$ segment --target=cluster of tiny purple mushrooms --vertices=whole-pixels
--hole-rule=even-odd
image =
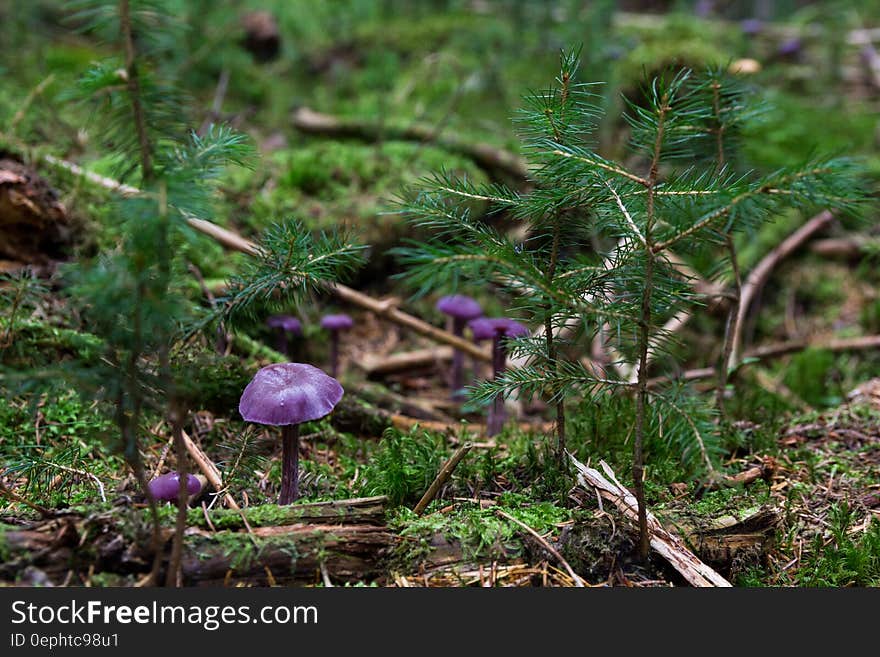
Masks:
[[[483,317],[482,308],[476,300],[464,295],[452,295],[439,298],[435,308],[450,318],[452,334],[463,338],[465,325],[470,328],[475,342],[492,340],[492,359],[493,379],[497,379],[506,370],[507,340],[528,335],[529,331],[527,327],[516,321],[505,317],[493,318]],[[487,436],[493,436],[500,432],[506,420],[506,414],[503,397],[499,394],[495,398],[489,410],[487,421]],[[463,353],[456,349],[453,353],[453,360],[450,378],[453,399],[463,399]]]
[[[244,421],[281,427],[282,445],[282,463],[281,486],[278,505],[287,505],[298,499],[299,424],[327,416],[342,398],[345,390],[336,379],[338,367],[339,333],[352,327],[352,319],[346,314],[324,315],[320,325],[331,334],[331,375],[310,364],[291,362],[273,364],[260,369],[244,390],[240,399],[239,411]],[[493,377],[497,377],[505,370],[506,352],[505,339],[526,335],[529,331],[524,325],[506,318],[485,318],[478,302],[464,295],[442,296],[435,307],[450,318],[453,334],[463,338],[465,325],[469,326],[476,342],[489,339],[493,341]],[[292,341],[303,334],[300,320],[290,316],[280,315],[268,318],[267,325],[276,330],[278,351],[290,358]],[[178,472],[171,472],[150,481],[150,494],[157,500],[172,501],[177,499],[180,488],[180,478]],[[463,353],[454,350],[450,384],[454,399],[463,399]],[[487,432],[490,436],[499,433],[505,421],[504,401],[499,394],[490,408],[487,421]],[[187,491],[191,496],[201,491],[201,482],[192,475],[187,475]]]
[[[302,336],[302,324],[298,318],[287,315],[275,315],[268,318],[266,322],[267,326],[276,330],[276,350],[290,359],[293,354],[293,344],[296,339]],[[321,319],[320,326],[330,333],[330,370],[333,377],[337,376],[339,368],[339,341],[341,332],[350,329],[353,325],[353,321],[348,314],[327,314]]]

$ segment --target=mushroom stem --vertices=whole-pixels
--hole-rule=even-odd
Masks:
[[[282,425],[282,466],[281,489],[278,505],[287,505],[299,498],[298,483],[299,434],[299,425],[295,424]]]
[[[498,393],[494,399],[487,418],[487,435],[491,437],[499,433],[503,427],[506,420],[506,412],[503,395]],[[503,343],[503,333],[499,330],[493,338],[493,359],[492,363],[493,367],[493,379],[496,381],[506,368],[506,349]]]
[[[338,372],[339,344],[339,331],[336,330],[331,331],[330,344],[330,354],[331,370],[330,374],[333,378],[337,378]]]
[[[450,386],[453,400],[462,400],[465,396],[462,391],[464,383],[463,372],[463,360],[464,356],[463,352],[454,347],[453,353],[451,377]],[[463,337],[464,329],[466,322],[464,318],[453,318],[452,331],[453,335],[460,338]]]
[[[279,353],[283,354],[289,358],[290,351],[288,337],[285,330],[282,328],[278,328],[277,331],[276,348]]]

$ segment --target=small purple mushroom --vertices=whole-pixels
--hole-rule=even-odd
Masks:
[[[338,381],[312,365],[299,363],[272,364],[259,370],[252,381],[247,385],[240,399],[239,411],[245,421],[282,427],[282,480],[278,505],[288,505],[299,497],[298,485],[299,423],[321,418],[330,413],[342,397],[344,391]]]
[[[493,379],[497,379],[506,369],[506,359],[507,351],[504,339],[526,336],[530,333],[529,329],[519,322],[506,318],[479,318],[471,321],[468,324],[476,340],[493,339]],[[503,398],[499,393],[494,400],[487,419],[487,436],[493,436],[500,432],[506,420],[506,412]]]
[[[180,476],[178,472],[169,472],[169,473],[159,476],[149,482],[148,487],[151,494],[156,500],[167,501],[174,501],[178,498],[180,486]],[[187,474],[187,494],[194,495],[201,491],[201,483],[198,478],[191,474]]]
[[[753,36],[759,34],[764,28],[764,22],[756,18],[750,18],[748,19],[744,19],[740,24],[740,28],[743,34],[749,36]]]
[[[337,377],[338,369],[339,335],[341,331],[350,329],[353,325],[353,320],[346,314],[331,314],[323,317],[320,323],[321,327],[331,332],[331,352],[330,356],[331,364],[331,376]]]
[[[290,358],[291,352],[291,338],[302,335],[302,329],[301,322],[295,317],[284,315],[276,315],[268,318],[266,324],[271,328],[277,329],[277,339],[276,350]]]
[[[802,41],[796,37],[787,40],[777,47],[777,55],[782,58],[788,58],[793,59],[800,55],[803,45]]]
[[[468,320],[476,319],[482,315],[482,309],[479,303],[470,297],[463,295],[453,295],[440,298],[436,305],[436,309],[450,317],[452,324],[452,333],[458,337],[462,337],[464,328]],[[453,352],[453,360],[450,385],[453,399],[460,399],[464,396],[462,392],[463,382],[463,353],[456,348]]]

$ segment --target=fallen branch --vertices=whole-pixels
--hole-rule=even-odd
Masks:
[[[0,496],[12,502],[22,504],[37,512],[43,516],[49,516],[52,512],[48,509],[38,504],[32,502],[20,496],[8,487],[0,477]]]
[[[186,432],[182,430],[182,435],[185,447],[196,464],[216,491],[220,492],[225,490],[221,475],[217,468],[213,463],[194,441],[190,438]],[[228,492],[224,492],[224,500],[231,509],[240,510],[239,506],[234,499]]]
[[[473,444],[466,442],[454,452],[452,456],[444,463],[434,480],[422,497],[413,509],[413,512],[417,515],[421,515],[429,504],[436,496],[444,484],[449,478],[459,463],[471,449]]]
[[[674,567],[691,585],[698,587],[729,587],[732,585],[713,569],[701,561],[686,547],[681,539],[671,534],[663,527],[652,513],[647,512],[647,523],[651,547]],[[635,496],[620,483],[609,466],[603,461],[599,462],[607,478],[596,470],[581,463],[569,453],[569,457],[578,471],[577,478],[579,483],[585,487],[596,489],[602,497],[611,502],[628,518],[634,521],[638,519],[638,506]]]
[[[769,360],[808,349],[828,350],[834,353],[853,351],[880,349],[880,335],[869,335],[851,338],[795,340],[761,346],[745,352],[743,359],[737,366],[737,371],[755,362]],[[677,375],[654,377],[648,381],[649,387],[655,387],[673,381],[692,381],[713,377],[716,373],[716,369],[707,367],[687,370]]]
[[[810,248],[812,252],[827,258],[835,257],[839,258],[852,259],[860,258],[868,254],[880,252],[880,238],[864,235],[851,235],[846,237],[832,238],[817,240],[811,243]]]
[[[392,426],[403,431],[407,431],[415,427],[419,427],[423,429],[443,433],[461,433],[486,436],[487,428],[485,424],[478,423],[456,422],[448,423],[422,420],[394,413],[391,417]],[[523,422],[515,423],[520,431],[533,431],[543,433],[549,433],[555,426],[555,420],[538,424]]]
[[[392,373],[436,365],[436,364],[450,361],[453,356],[453,348],[444,346],[397,353],[386,356],[365,355],[357,364],[368,376],[378,376]]]
[[[743,283],[739,308],[733,327],[732,349],[727,365],[729,369],[735,366],[740,360],[740,353],[745,319],[755,298],[763,287],[772,272],[779,263],[794,252],[815,234],[829,225],[835,217],[831,212],[826,210],[813,217],[791,234],[761,260],[749,274]]]
[[[524,185],[528,182],[529,172],[525,161],[514,153],[483,143],[470,143],[454,136],[440,136],[435,128],[421,125],[411,125],[404,128],[365,122],[347,120],[334,116],[317,112],[307,107],[299,107],[293,115],[293,126],[303,132],[333,137],[347,137],[372,142],[383,140],[401,140],[436,144],[445,150],[465,156],[473,161],[492,176],[497,178],[499,173],[504,177],[513,178],[519,185]]]

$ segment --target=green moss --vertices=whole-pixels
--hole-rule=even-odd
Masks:
[[[770,170],[806,161],[817,153],[835,153],[862,157],[870,175],[876,182],[880,177],[880,158],[872,147],[876,126],[876,113],[866,105],[859,103],[846,103],[832,107],[817,103],[814,97],[804,98],[769,86],[762,91],[762,99],[768,109],[745,128],[743,144],[745,157],[761,170]],[[836,118],[832,121],[828,120],[830,112]]]
[[[763,504],[769,501],[769,494],[766,488],[755,487],[750,488],[732,487],[709,491],[704,494],[701,499],[693,502],[687,506],[688,513],[709,518],[714,518],[724,515],[733,515],[739,517],[747,515]]]
[[[733,54],[734,37],[730,30],[714,21],[704,21],[680,14],[672,14],[665,16],[654,16],[642,23],[634,22],[620,28],[621,39],[630,44],[623,57],[616,63],[617,74],[626,87],[634,87],[645,78],[645,68],[649,66],[648,77],[672,67],[687,67],[697,70],[726,63]]]
[[[221,356],[213,352],[195,351],[187,351],[176,355],[173,361],[174,376],[179,383],[180,392],[190,407],[196,410],[204,409],[223,416],[228,416],[237,409],[242,391],[252,378],[256,368],[248,367],[239,356]]]
[[[15,341],[10,346],[0,351],[0,364],[13,369],[19,368],[23,370],[36,369],[45,366],[56,365],[61,361],[74,359],[86,364],[93,362],[98,358],[103,348],[103,342],[92,334],[32,321],[16,323]],[[5,325],[4,319],[0,319],[0,332]]]
[[[465,559],[490,558],[508,558],[521,555],[524,548],[520,538],[524,530],[519,525],[499,515],[495,509],[500,509],[524,523],[542,535],[555,530],[559,524],[569,521],[573,516],[572,510],[547,502],[536,502],[523,495],[513,494],[500,496],[498,506],[482,509],[478,505],[466,503],[458,504],[451,512],[437,513],[438,504],[433,504],[423,516],[415,516],[408,508],[399,509],[390,522],[406,540],[402,542],[394,558],[401,563],[412,563],[431,554],[439,540],[460,548]]]
[[[404,189],[430,173],[444,169],[467,177],[477,183],[486,181],[486,175],[469,160],[432,146],[406,142],[385,142],[379,146],[355,141],[314,140],[296,148],[276,153],[265,161],[262,168],[252,172],[249,184],[246,173],[236,172],[235,203],[247,207],[247,212],[233,212],[231,219],[246,224],[255,234],[285,216],[296,216],[312,230],[350,230],[359,242],[373,245],[377,256],[404,236],[407,227],[398,215],[390,212],[393,200]],[[274,182],[266,185],[267,177]]]
[[[441,437],[416,427],[407,433],[391,428],[387,429],[370,461],[364,469],[364,482],[363,493],[370,495],[387,495],[392,505],[412,504],[418,501],[433,481],[446,456],[446,450]]]
[[[295,544],[290,538],[282,535],[270,537],[257,537],[244,532],[224,531],[219,531],[208,536],[195,535],[186,537],[185,541],[187,550],[197,555],[202,560],[209,559],[219,553],[230,560],[229,565],[232,570],[237,569],[246,570],[254,565],[265,551],[278,548],[290,556],[291,570],[294,568],[298,555]]]
[[[875,518],[871,519],[865,531],[860,531],[854,534],[850,532],[855,519],[853,511],[845,502],[833,505],[829,513],[831,541],[820,535],[815,538],[795,574],[795,584],[799,586],[830,587],[856,586],[861,587],[875,587],[880,585],[880,522]]]

